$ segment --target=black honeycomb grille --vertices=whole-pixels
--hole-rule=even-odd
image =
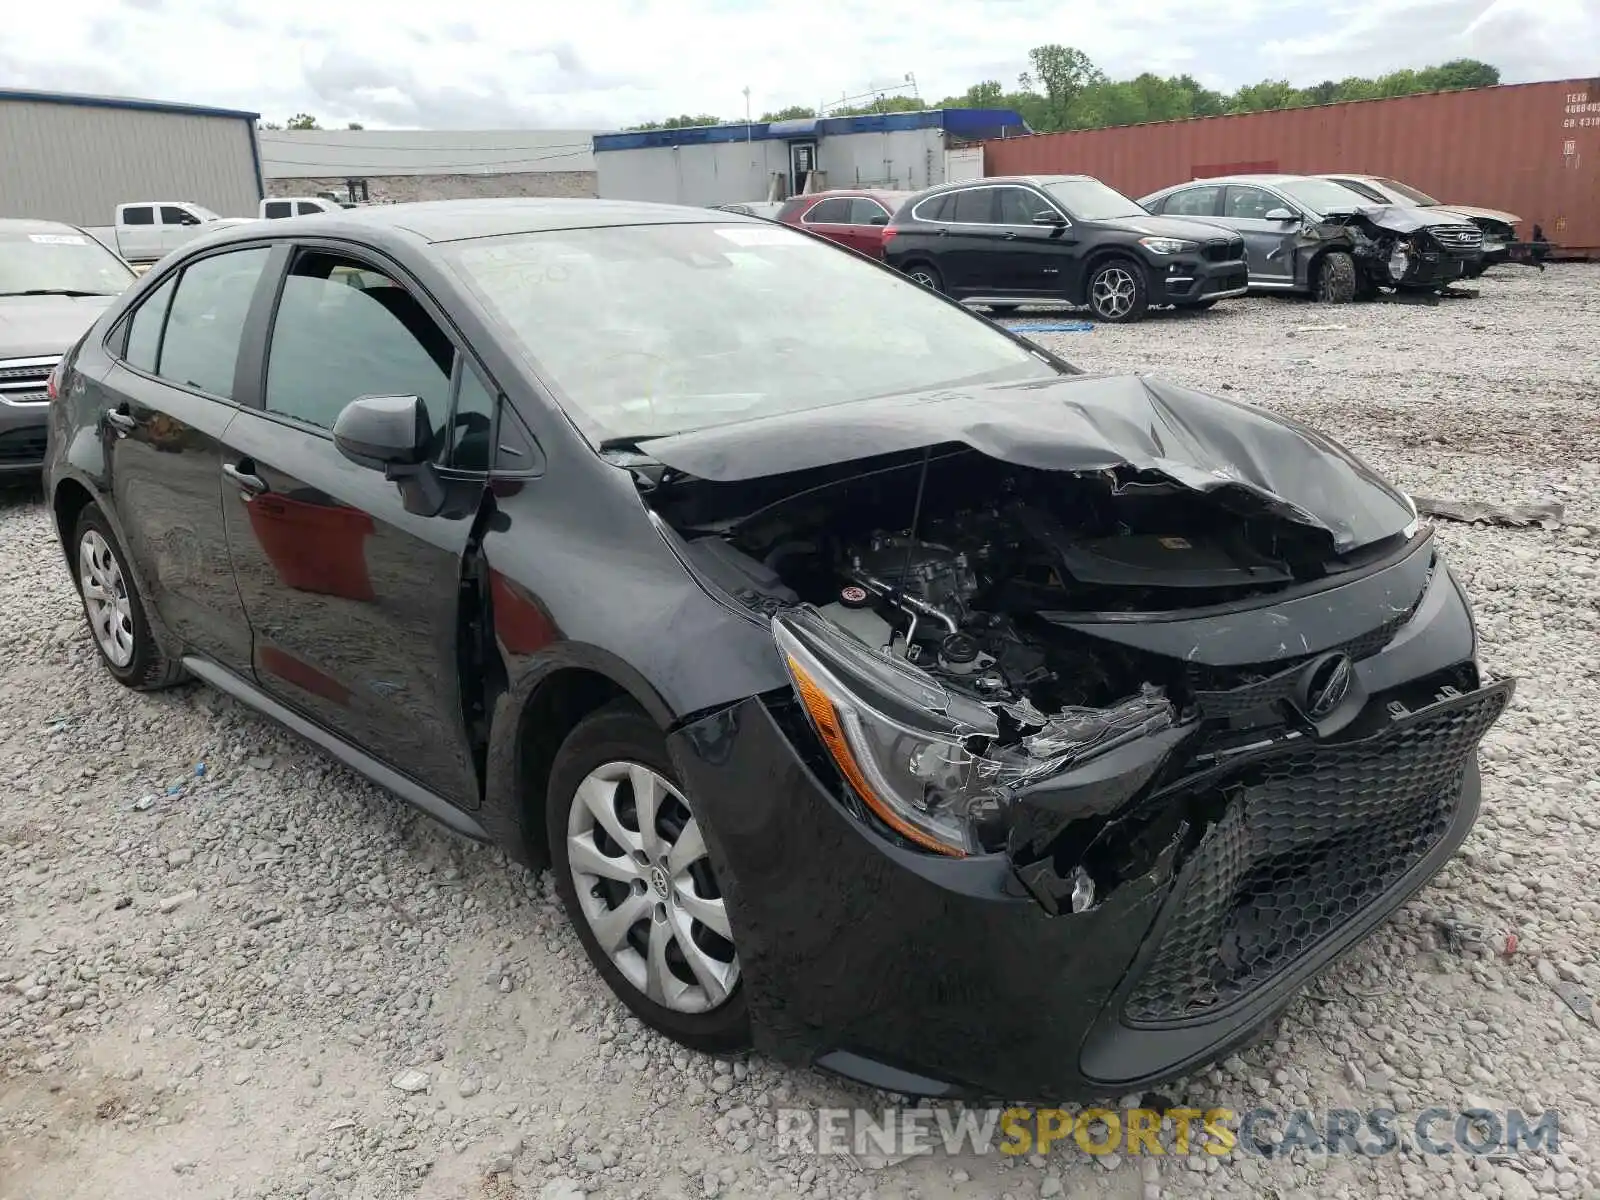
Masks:
[[[1337,746],[1308,748],[1256,765],[1226,786],[1227,806],[1194,850],[1170,901],[1174,911],[1156,950],[1125,1004],[1129,1023],[1162,1024],[1207,1018],[1255,990],[1349,921],[1405,876],[1445,834],[1458,804],[1463,774],[1477,743],[1507,704],[1510,685],[1499,685],[1442,702],[1400,722],[1377,737]]]

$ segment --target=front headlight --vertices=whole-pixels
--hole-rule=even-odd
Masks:
[[[1398,281],[1404,277],[1411,264],[1410,253],[1404,245],[1396,245],[1391,252],[1386,265],[1391,279]]]
[[[1139,238],[1139,244],[1153,253],[1160,255],[1171,255],[1198,250],[1198,243],[1191,241],[1168,237],[1151,236]]]
[[[1067,708],[1049,718],[1025,706],[990,705],[950,691],[921,669],[866,646],[806,607],[773,616],[773,636],[802,707],[843,779],[873,816],[904,839],[930,852],[957,858],[985,850],[980,828],[992,829],[1014,789],[1134,738],[1172,725],[1176,714],[1163,694],[1152,688],[1107,709]],[[1007,716],[1003,735],[999,712]]]

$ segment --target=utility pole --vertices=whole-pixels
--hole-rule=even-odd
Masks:
[[[751,89],[747,84],[743,89],[743,94],[745,101],[746,117],[747,143],[752,140],[751,117],[751,106],[750,102],[751,94]]]

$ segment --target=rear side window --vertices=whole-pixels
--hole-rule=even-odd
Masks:
[[[984,188],[955,193],[954,214],[949,219],[956,223],[969,224],[987,224],[992,222],[992,209],[994,189]]]
[[[269,252],[266,248],[255,248],[211,255],[185,268],[176,285],[159,350],[156,372],[164,379],[226,399],[232,399],[235,367],[247,314]]]
[[[390,277],[358,262],[320,253],[301,254],[286,281],[274,322],[268,356],[265,409],[329,430],[345,406],[359,397],[382,395],[416,396],[424,402],[431,428],[441,433],[449,406],[454,346],[411,293]]]
[[[280,202],[270,202],[265,205],[265,216],[270,219],[279,219],[289,217],[291,213],[291,204],[285,200]]]
[[[129,365],[152,374],[157,373],[161,337],[174,288],[174,279],[168,279],[137,308],[130,321],[124,358]]]
[[[805,213],[803,220],[809,224],[849,224],[851,216],[851,200],[847,198],[833,197],[818,202]]]
[[[1209,216],[1216,215],[1218,198],[1222,189],[1214,186],[1187,189],[1168,196],[1159,211],[1167,215],[1188,216]]]
[[[148,207],[132,207],[123,210],[122,223],[128,225],[154,225],[154,211]]]

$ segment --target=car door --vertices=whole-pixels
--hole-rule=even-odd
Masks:
[[[827,197],[810,206],[802,215],[800,221],[802,227],[835,243],[855,248],[854,232],[850,223],[851,199],[847,197]]]
[[[1240,233],[1245,243],[1251,286],[1274,288],[1290,288],[1294,286],[1295,245],[1301,230],[1301,221],[1297,207],[1275,192],[1255,185],[1228,184],[1225,189],[1221,222]],[[1294,214],[1290,220],[1268,219],[1267,214],[1284,210]]]
[[[169,273],[117,326],[107,344],[114,364],[101,381],[88,384],[102,392],[110,488],[127,546],[162,623],[187,646],[240,674],[250,671],[251,635],[230,566],[222,506],[223,437],[236,412],[236,368],[247,315],[257,295],[270,255],[269,247],[257,246],[206,254]]]
[[[279,299],[259,346],[255,396],[229,428],[223,508],[235,578],[254,637],[253,669],[262,690],[453,803],[473,807],[478,801],[476,770],[465,734],[458,684],[457,612],[463,558],[482,494],[495,395],[475,365],[455,345],[432,303],[394,266],[332,245],[303,244],[288,262]],[[368,395],[416,395],[427,410],[449,502],[437,516],[408,513],[395,483],[344,458],[334,446],[331,430],[345,404]]]
[[[881,258],[883,254],[883,232],[892,215],[885,207],[873,198],[861,196],[851,198],[849,218],[851,245],[862,253],[875,258]]]
[[[175,205],[163,205],[159,207],[160,225],[160,242],[163,254],[172,251],[195,235],[196,229],[201,223],[200,218],[185,208]]]
[[[122,205],[118,211],[117,237],[119,252],[127,259],[145,260],[159,258],[162,253],[156,206],[141,204]]]
[[[995,215],[999,234],[991,245],[997,289],[1008,295],[1054,297],[1069,295],[1081,277],[1081,258],[1071,224],[1055,204],[1034,189],[1018,185],[1001,185],[992,189],[995,196]],[[1044,212],[1059,218],[1061,224],[1053,226],[1035,224],[1034,217]]]
[[[958,297],[970,297],[1003,292],[1004,255],[997,253],[1004,230],[997,225],[994,210],[996,187],[986,185],[961,189],[948,194],[943,210],[945,235],[940,247],[940,266],[948,293]]]

